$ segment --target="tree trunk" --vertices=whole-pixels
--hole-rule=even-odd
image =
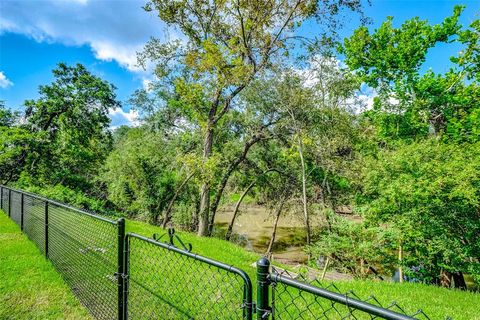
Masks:
[[[301,137],[301,132],[299,132],[298,137],[298,146],[301,163],[302,173],[302,193],[303,211],[306,230],[307,239],[307,244],[308,246],[311,242],[311,236],[310,219],[307,206],[306,182],[306,169],[303,152],[303,143]]]
[[[402,268],[403,260],[403,247],[401,243],[400,242],[398,255],[399,263],[399,282],[402,283],[403,283],[403,276],[404,278],[403,271],[403,266]]]
[[[285,196],[281,201],[275,213],[275,219],[271,237],[270,242],[267,249],[266,254],[268,256],[270,256],[272,252],[273,248],[273,245],[275,240],[278,222],[286,199],[285,200]]]
[[[198,197],[195,197],[195,209],[193,210],[191,223],[190,227],[190,231],[193,232],[197,230],[198,226],[198,220],[200,209],[200,202]]]
[[[201,187],[200,200],[199,225],[198,223],[198,236],[204,236],[208,234],[209,217],[210,209],[210,181],[204,181]],[[213,129],[211,124],[209,124],[206,131],[204,143],[203,161],[206,162],[211,154],[213,142]]]
[[[330,257],[327,256],[327,257],[322,273],[320,281],[323,281],[326,275],[326,271],[327,272],[330,261]]]
[[[256,181],[255,179],[247,188],[246,188],[237,202],[235,207],[233,215],[226,234],[225,238],[227,241],[230,240],[231,234],[232,234],[233,226],[237,216],[239,209],[241,203],[246,195],[252,188],[255,185]]]
[[[170,201],[165,213],[164,218],[162,225],[163,228],[166,228],[167,224],[171,219],[171,212],[175,201],[183,188],[187,183],[193,176],[195,172],[191,172],[186,178],[177,189],[174,194],[171,200]]]
[[[211,234],[213,227],[216,213],[225,188],[227,184],[230,177],[237,167],[241,163],[245,160],[249,151],[252,146],[263,138],[263,135],[260,133],[252,136],[252,138],[245,143],[244,148],[241,155],[234,160],[229,166],[227,170],[223,176],[221,182],[217,188],[214,201],[211,207],[208,230],[208,233]]]
[[[449,272],[442,269],[440,272],[439,282],[442,287],[450,288],[451,286],[452,278],[452,274]]]
[[[454,272],[452,275],[453,280],[454,284],[454,287],[458,289],[465,290],[467,289],[467,286],[463,276],[463,273],[461,272]]]

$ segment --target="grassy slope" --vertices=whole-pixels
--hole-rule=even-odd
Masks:
[[[49,262],[44,259],[36,248],[25,236],[20,233],[19,228],[2,213],[0,217],[0,267],[2,271],[3,278],[0,282],[0,319],[88,319],[87,313],[78,303],[64,284]],[[359,296],[364,299],[373,294],[378,298],[383,305],[395,300],[410,313],[414,312],[421,307],[432,319],[444,319],[446,314],[456,319],[480,319],[480,314],[478,310],[479,294],[458,291],[418,284],[401,284],[367,281],[349,281],[334,283],[343,293],[352,290]],[[194,252],[238,267],[246,271],[255,283],[255,270],[252,264],[257,260],[259,256],[231,243],[219,239],[207,238],[199,238],[190,233],[178,232],[183,241],[192,244]],[[163,234],[163,229],[141,222],[127,220],[127,231],[151,237],[153,233]]]
[[[0,319],[91,319],[86,310],[79,303],[53,267],[41,254],[32,242],[28,240],[26,236],[22,234],[18,226],[0,211],[0,268],[1,272],[0,287]]]
[[[420,284],[406,283],[402,284],[371,281],[344,281],[334,283],[343,293],[352,290],[361,298],[366,299],[373,294],[383,305],[387,305],[394,300],[411,314],[420,308],[432,319],[444,319],[447,315],[456,319],[480,319],[479,305],[480,301],[480,294],[448,289]],[[193,252],[236,266],[246,271],[250,276],[253,282],[255,281],[255,270],[252,264],[257,260],[259,256],[231,243],[219,239],[209,238],[199,238],[192,234],[183,232],[177,232],[183,241],[193,245]],[[127,231],[150,237],[155,233],[160,234],[165,233],[162,229],[142,222],[127,220]]]

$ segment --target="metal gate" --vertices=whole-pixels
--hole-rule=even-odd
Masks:
[[[127,259],[126,264],[128,277],[125,301],[128,299],[127,316],[130,319],[252,319],[252,284],[248,275],[243,271],[232,266],[189,252],[186,246],[183,250],[173,246],[174,232],[170,231],[170,243],[164,243],[132,233],[127,235],[126,242]]]

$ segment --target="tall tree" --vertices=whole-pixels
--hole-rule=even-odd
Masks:
[[[53,70],[54,80],[51,84],[39,86],[39,99],[25,101],[26,110],[25,115],[26,127],[37,137],[38,141],[29,151],[28,158],[28,173],[34,181],[51,185],[61,184],[76,190],[88,191],[92,185],[92,181],[106,156],[111,144],[111,134],[109,130],[110,120],[108,116],[109,111],[121,105],[116,99],[114,86],[89,72],[82,64],[71,66],[61,63]]]
[[[160,19],[181,31],[183,39],[165,42],[155,39],[150,40],[139,55],[139,62],[145,66],[150,60],[155,64],[155,74],[175,88],[188,113],[202,130],[203,138],[202,156],[205,167],[209,167],[209,161],[214,151],[213,147],[218,128],[227,113],[231,112],[236,96],[255,79],[259,73],[267,71],[274,63],[276,58],[285,57],[297,50],[299,45],[307,43],[306,39],[295,35],[294,31],[300,27],[305,20],[314,19],[330,27],[337,22],[336,15],[346,8],[357,11],[360,9],[360,0],[336,0],[318,1],[314,0],[270,1],[197,1],[193,0],[181,1],[150,0],[144,8],[148,11],[156,10]],[[207,235],[210,218],[210,207],[211,181],[204,179],[201,188],[201,202],[198,235]]]
[[[469,27],[462,29],[458,19],[464,7],[456,6],[452,15],[439,24],[431,25],[426,21],[416,18],[408,20],[397,29],[392,26],[392,17],[382,24],[380,28],[371,33],[364,27],[358,28],[350,38],[345,39],[343,48],[347,65],[358,73],[364,82],[377,90],[378,94],[374,101],[374,108],[365,115],[377,125],[379,137],[385,141],[399,138],[412,140],[430,135],[439,136],[446,132],[445,138],[460,141],[475,141],[478,137],[478,109],[480,104],[479,95],[478,69],[479,19],[475,20]],[[431,71],[422,73],[422,69],[428,50],[440,43],[460,42],[466,48],[458,55],[449,59],[456,64],[445,74],[436,74]]]

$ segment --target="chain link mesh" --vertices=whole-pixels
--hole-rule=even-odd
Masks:
[[[96,219],[81,212],[49,203],[48,213],[49,239],[49,247],[48,256],[56,268],[63,276],[66,282],[81,301],[97,319],[117,319],[117,279],[115,275],[117,268],[117,228],[115,224]]]
[[[317,295],[279,281],[274,281],[275,276],[273,276],[271,285],[272,287],[272,318],[276,320],[286,319],[290,320],[297,319],[382,319],[382,318],[355,308],[350,305],[345,305]],[[277,275],[293,279],[300,284],[303,283],[319,288],[343,295],[348,300],[355,300],[365,302],[372,305],[418,319],[431,319],[421,310],[409,314],[400,306],[395,302],[383,306],[378,299],[373,296],[363,300],[352,291],[346,293],[342,292],[334,283],[323,283],[317,280],[309,280],[305,277],[301,275],[292,274],[285,270],[272,267],[272,275]]]
[[[129,260],[128,314],[130,319],[242,319],[244,310],[244,297],[245,283],[241,276],[195,258],[168,249],[136,237],[129,235]]]
[[[31,240],[35,243],[42,253],[45,254],[45,202],[33,196],[28,195],[24,195],[24,231],[29,238]]]
[[[23,230],[26,234],[37,246],[42,253],[47,255],[52,263],[81,302],[96,319],[118,319],[118,281],[116,277],[118,252],[117,224],[113,221],[97,218],[88,213],[60,204],[55,203],[29,194],[24,194],[23,213]],[[22,214],[21,205],[22,193],[2,187],[2,209],[8,213],[9,193],[11,194],[11,207],[10,216],[17,224],[21,225]],[[48,211],[48,226],[46,223]],[[48,241],[48,253],[46,246]]]
[[[11,219],[15,221],[20,227],[22,222],[21,220],[22,218],[21,211],[21,202],[22,194],[18,192],[12,190],[11,195],[12,199],[11,199],[10,203],[12,207],[11,210]]]

